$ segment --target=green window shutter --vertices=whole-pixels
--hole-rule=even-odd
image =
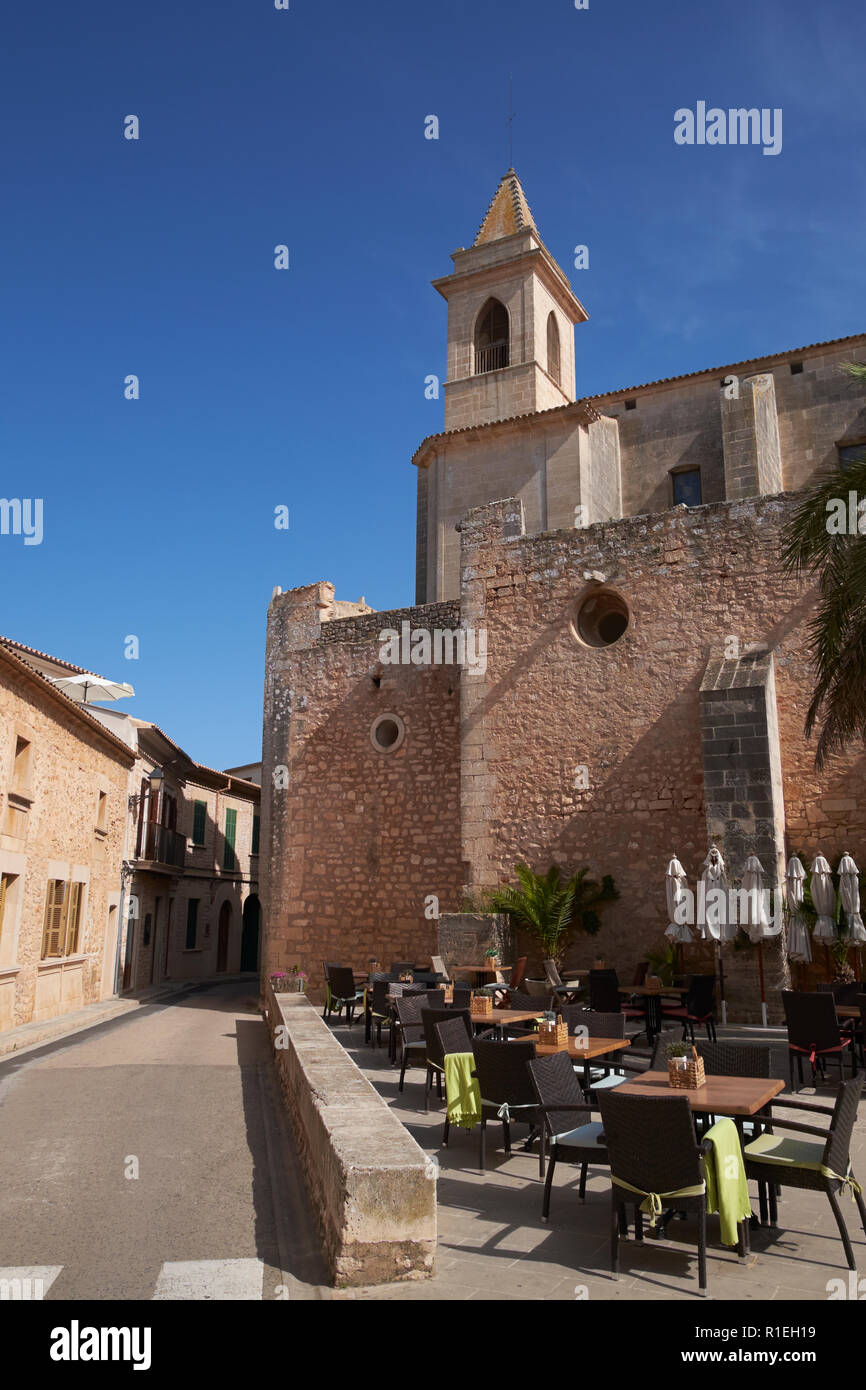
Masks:
[[[199,904],[199,900],[195,899],[189,899],[187,906],[186,945],[187,950],[195,949],[196,945],[198,908]]]
[[[232,870],[236,868],[237,862],[235,852],[235,848],[237,821],[237,809],[226,809],[224,854],[223,869]]]
[[[253,817],[252,838],[252,844],[251,851],[254,855],[259,853],[260,831],[260,816],[255,813]]]
[[[207,806],[205,801],[196,800],[194,804],[193,835],[192,837],[194,845],[201,846],[205,844],[205,834]]]

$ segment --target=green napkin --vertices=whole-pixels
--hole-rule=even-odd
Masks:
[[[448,1123],[471,1130],[481,1119],[481,1098],[477,1078],[473,1075],[474,1057],[472,1052],[446,1054],[444,1058],[444,1069]]]
[[[719,1212],[722,1244],[733,1247],[738,1241],[738,1223],[752,1215],[747,1181],[738,1132],[731,1118],[720,1118],[704,1136],[713,1143],[713,1151],[702,1160],[707,1190],[707,1209],[709,1213]]]

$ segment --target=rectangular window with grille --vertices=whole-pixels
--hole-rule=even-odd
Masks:
[[[186,950],[196,949],[199,900],[195,899],[189,899],[187,906],[186,941]]]
[[[193,844],[197,846],[203,846],[205,843],[205,834],[207,811],[207,805],[205,801],[197,800],[194,803],[193,816],[193,831],[192,836]]]
[[[237,860],[235,852],[237,821],[237,810],[229,807],[226,811],[223,868],[227,870],[234,870],[237,866]]]

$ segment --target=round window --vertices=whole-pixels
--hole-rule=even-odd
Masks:
[[[576,636],[587,645],[598,648],[610,646],[617,642],[628,629],[630,618],[628,606],[618,593],[608,590],[598,590],[589,594],[579,605],[573,627]]]
[[[381,752],[392,752],[401,746],[405,736],[405,726],[399,716],[392,714],[384,714],[377,717],[370,730],[370,737],[374,748]]]

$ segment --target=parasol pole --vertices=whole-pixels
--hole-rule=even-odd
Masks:
[[[768,1025],[765,987],[764,965],[763,954],[763,944],[761,940],[758,943],[758,959],[761,1001],[762,1025],[765,1029]]]

